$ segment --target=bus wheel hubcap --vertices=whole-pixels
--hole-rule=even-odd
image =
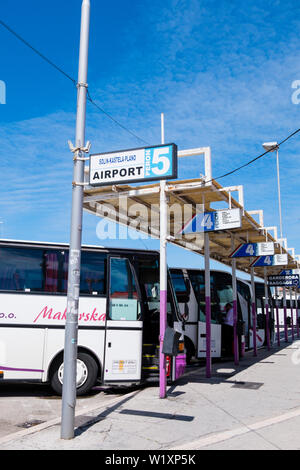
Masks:
[[[76,380],[76,387],[78,388],[82,386],[86,381],[88,376],[88,371],[87,367],[85,363],[79,359],[77,359]],[[61,384],[63,384],[63,374],[64,366],[62,363],[58,371],[58,377]]]

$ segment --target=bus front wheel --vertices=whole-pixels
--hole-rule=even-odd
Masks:
[[[98,373],[98,367],[96,362],[93,357],[86,353],[79,352],[77,358],[76,386],[76,395],[79,396],[83,395],[89,392],[91,388],[95,385],[97,379]],[[62,396],[63,375],[64,365],[62,356],[55,361],[50,378],[50,384],[55,393]]]

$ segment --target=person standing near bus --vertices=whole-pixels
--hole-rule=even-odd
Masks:
[[[229,326],[233,327],[234,323],[233,314],[234,316],[233,307],[231,303],[227,303],[225,307],[226,315],[224,322],[224,324]]]

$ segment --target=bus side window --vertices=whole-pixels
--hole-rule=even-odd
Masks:
[[[148,258],[139,258],[136,264],[137,266],[137,270],[140,286],[142,293],[142,297],[147,309],[147,313],[158,312],[159,310],[160,295],[159,272],[159,267],[158,260],[155,258],[146,257]]]
[[[107,292],[106,284],[107,272],[107,254],[87,251],[82,251],[81,256],[80,290],[80,294],[89,295],[95,295],[104,296]],[[60,272],[60,283],[59,292],[65,293],[67,292],[68,278],[68,267],[69,251],[61,251]]]
[[[189,295],[190,293],[188,288],[188,284],[186,280],[182,271],[180,270],[175,270],[175,269],[171,271],[171,277],[173,285],[178,301],[186,303],[189,302]]]
[[[80,291],[82,294],[99,295],[106,295],[106,275],[107,255],[104,253],[100,253],[83,251],[81,257],[81,270]]]
[[[16,291],[41,292],[43,291],[43,250],[39,249],[33,249],[14,247],[1,247],[0,252],[0,290]]]
[[[218,285],[218,274],[216,273],[212,273],[210,277],[211,289],[211,323],[214,324],[221,322],[221,301],[219,295],[222,291]]]
[[[45,251],[44,254],[44,291],[49,292],[58,293],[59,269],[59,257],[60,255],[58,251],[50,250],[52,251]]]
[[[132,321],[137,320],[140,315],[140,304],[138,301],[138,294],[135,281],[131,267],[128,259],[124,258],[110,258],[110,304],[109,317],[111,320]]]
[[[190,270],[189,273],[189,277],[191,281],[195,296],[197,300],[198,306],[198,321],[205,322],[206,318],[205,313],[205,282],[204,273],[202,272],[197,272]]]

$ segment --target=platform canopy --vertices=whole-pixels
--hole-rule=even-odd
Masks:
[[[275,254],[288,254],[288,264],[284,266],[268,266],[268,274],[278,274],[284,269],[294,269],[298,267],[297,261],[277,239],[277,231],[275,227],[263,227],[263,211],[246,211],[244,207],[242,186],[225,188],[213,179],[209,181],[204,177],[199,179],[179,180],[167,182],[166,189],[169,213],[168,222],[168,242],[202,255],[204,254],[204,233],[180,235],[181,227],[197,213],[214,211],[219,209],[236,208],[240,209],[242,216],[242,223],[240,228],[210,232],[210,258],[230,266],[232,261],[230,257],[233,249],[244,243],[250,243],[271,242],[275,243]],[[84,210],[100,217],[104,217],[157,238],[159,238],[159,220],[160,186],[159,182],[154,184],[132,186],[126,185],[103,186],[96,188],[87,186],[84,193]],[[236,268],[250,274],[250,265],[254,258],[245,257],[236,259]],[[263,277],[263,268],[257,266],[254,270],[256,276]],[[238,191],[238,201],[231,196],[233,191]],[[257,222],[253,216],[255,212],[260,216]]]

